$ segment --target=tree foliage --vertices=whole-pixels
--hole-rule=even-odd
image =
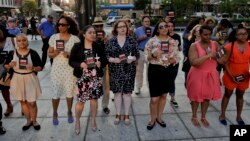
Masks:
[[[36,12],[38,7],[36,1],[34,0],[27,0],[23,1],[23,2],[21,6],[21,11],[26,15],[30,15],[31,13],[35,13]]]
[[[134,3],[135,9],[141,10],[145,10],[148,5],[149,3],[150,5],[150,0],[134,0]]]

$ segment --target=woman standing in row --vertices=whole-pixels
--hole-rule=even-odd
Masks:
[[[162,116],[166,102],[167,93],[174,93],[174,84],[175,76],[171,74],[175,72],[174,66],[179,62],[180,58],[179,54],[178,45],[175,40],[168,36],[168,27],[166,21],[161,21],[156,25],[151,39],[147,42],[145,50],[145,54],[149,62],[148,73],[148,81],[149,85],[150,97],[151,97],[149,106],[150,108],[150,113],[151,117],[146,129],[150,130],[153,129],[156,121],[161,127],[166,127],[166,123],[162,120]]]
[[[67,112],[68,116],[68,123],[72,123],[74,121],[71,109],[72,109],[73,99],[76,79],[73,74],[73,68],[68,64],[68,60],[71,50],[75,43],[77,43],[81,41],[79,39],[76,35],[78,34],[78,30],[77,25],[74,20],[69,17],[65,16],[61,16],[56,24],[57,34],[52,35],[49,41],[49,45],[50,45],[48,53],[50,58],[53,58],[53,64],[51,70],[51,77],[53,93],[52,103],[53,109],[53,125],[58,125],[59,123],[57,110],[59,105],[60,99],[63,95],[64,98],[66,95],[66,99],[68,110]]]
[[[114,123],[115,124],[119,124],[119,123],[121,119],[121,113],[122,101],[124,101],[125,115],[124,119],[126,126],[130,124],[129,114],[129,110],[131,105],[132,98],[131,97],[132,92],[134,89],[134,83],[135,79],[136,67],[135,61],[139,59],[139,52],[137,46],[136,40],[135,40],[130,36],[129,35],[129,28],[125,20],[118,20],[114,25],[112,33],[114,37],[109,40],[106,45],[105,49],[106,55],[110,64],[109,68],[110,76],[110,88],[113,92],[115,96],[114,97],[116,112],[116,117]]]
[[[74,76],[78,78],[77,83],[78,90],[77,93],[77,98],[78,100],[76,104],[75,111],[76,116],[75,129],[76,134],[80,134],[80,119],[85,103],[90,99],[90,110],[92,115],[91,122],[91,127],[94,132],[97,130],[96,120],[95,117],[96,117],[98,104],[97,101],[103,94],[102,83],[103,72],[102,68],[106,66],[107,62],[104,51],[103,47],[98,44],[94,42],[96,37],[96,32],[93,26],[88,25],[83,28],[83,33],[80,37],[80,43],[75,44],[72,50],[70,55],[69,62],[70,66],[74,68],[74,73],[73,71]]]
[[[14,72],[13,76],[11,80],[10,89],[10,93],[14,95],[15,95],[16,99],[20,101],[22,110],[27,121],[27,122],[22,128],[23,131],[27,130],[33,125],[34,129],[36,130],[40,130],[40,126],[37,121],[37,114],[38,110],[37,106],[36,101],[38,98],[42,93],[38,77],[36,76],[37,72],[41,71],[42,62],[37,52],[33,50],[28,48],[29,45],[27,37],[25,34],[21,34],[16,37],[17,47],[18,48],[14,54],[15,55],[9,55],[9,57],[6,61],[6,63],[5,67],[8,69],[13,68]]]

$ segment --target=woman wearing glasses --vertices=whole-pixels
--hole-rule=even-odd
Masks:
[[[51,76],[53,95],[52,99],[53,113],[53,125],[57,125],[59,124],[58,115],[57,111],[59,106],[60,98],[66,96],[66,100],[68,109],[67,113],[68,115],[68,123],[72,123],[74,121],[71,109],[72,109],[73,97],[74,92],[75,88],[76,77],[74,77],[73,72],[73,68],[69,66],[68,61],[69,55],[74,44],[80,42],[79,38],[76,35],[78,34],[78,30],[77,25],[74,20],[69,17],[65,16],[61,16],[56,24],[57,34],[52,35],[52,36],[49,41],[49,57],[54,59],[54,61],[51,70]]]
[[[115,124],[119,124],[119,123],[121,119],[121,113],[122,101],[124,101],[125,115],[124,120],[125,118],[125,124],[128,125],[130,124],[129,115],[129,111],[131,103],[131,96],[132,92],[134,89],[134,83],[135,79],[136,67],[135,61],[139,59],[139,52],[137,48],[137,44],[136,42],[132,37],[128,36],[128,32],[129,28],[125,20],[118,20],[114,25],[112,33],[114,37],[109,40],[106,45],[105,48],[106,55],[110,64],[109,63],[110,81],[110,88],[113,92],[115,96],[114,97],[116,112],[116,117],[114,123]]]
[[[244,101],[243,94],[244,96],[245,91],[249,86],[249,72],[250,50],[250,46],[247,40],[248,38],[248,33],[247,29],[240,24],[236,30],[234,37],[236,37],[236,40],[229,43],[225,46],[226,52],[226,60],[228,60],[224,67],[225,69],[223,77],[223,83],[225,86],[225,93],[222,100],[221,107],[221,114],[219,118],[221,124],[226,125],[227,125],[226,116],[226,109],[234,89],[236,89],[236,103],[237,111],[236,120],[239,125],[245,125],[245,123],[242,118],[241,115],[243,107]]]
[[[166,123],[162,120],[162,116],[166,102],[167,93],[173,93],[174,87],[174,81],[175,77],[172,75],[174,71],[174,66],[179,62],[180,58],[179,54],[178,45],[175,40],[168,36],[169,33],[167,24],[165,21],[161,21],[156,25],[151,39],[147,42],[144,53],[149,62],[148,73],[148,80],[151,100],[149,105],[150,109],[151,118],[147,126],[148,131],[149,130],[153,129],[156,121],[161,127],[166,127]]]

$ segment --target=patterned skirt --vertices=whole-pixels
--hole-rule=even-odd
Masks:
[[[85,103],[87,101],[93,99],[99,99],[103,94],[102,77],[98,77],[97,73],[95,69],[90,69],[92,70],[88,70],[88,72],[84,72],[81,78],[77,80],[77,99],[80,101]]]

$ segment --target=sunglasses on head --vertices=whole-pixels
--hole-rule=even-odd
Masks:
[[[166,25],[161,25],[160,24],[159,29],[164,29],[165,27],[165,29],[169,27]]]
[[[130,23],[132,21],[130,20],[126,20],[126,22]]]
[[[59,22],[57,26],[59,27],[60,26],[64,27],[69,25],[68,24],[60,23]]]

